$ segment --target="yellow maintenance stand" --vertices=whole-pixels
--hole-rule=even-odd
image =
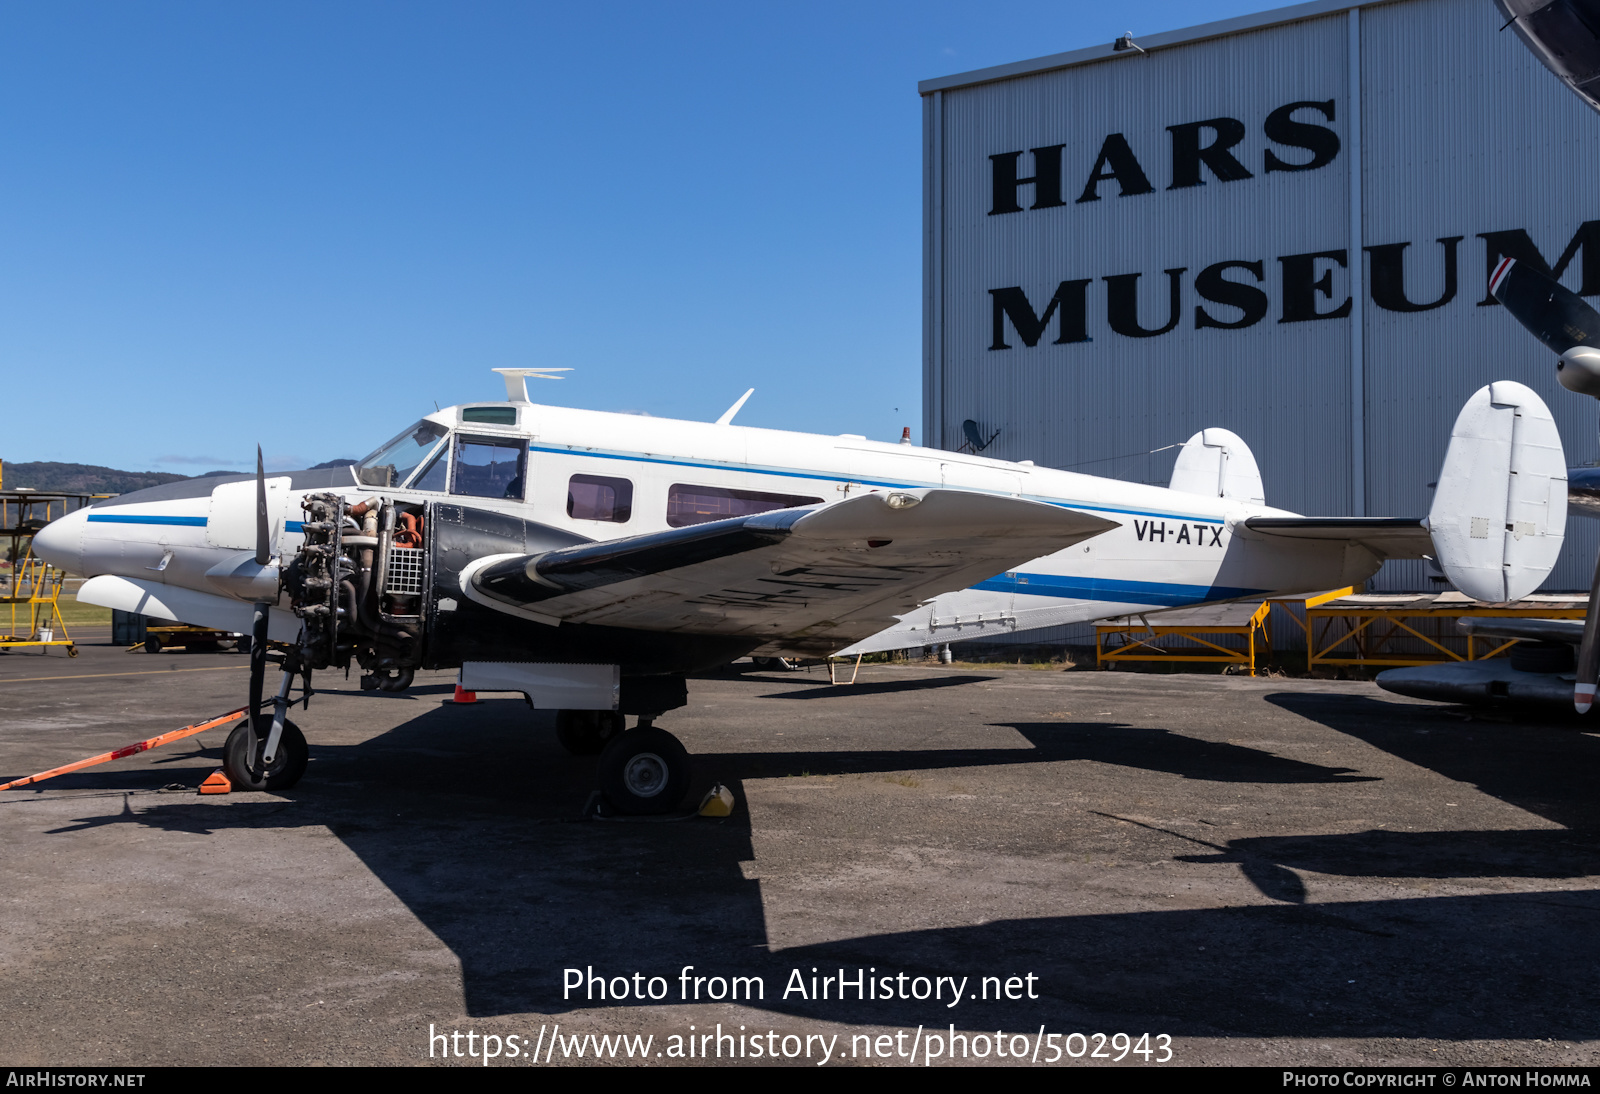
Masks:
[[[98,495],[0,488],[0,546],[5,552],[0,561],[0,651],[36,646],[44,653],[49,646],[64,646],[72,658],[78,653],[61,616],[58,602],[66,575],[32,554],[32,536],[51,520],[90,503]]]

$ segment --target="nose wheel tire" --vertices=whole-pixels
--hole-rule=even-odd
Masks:
[[[680,804],[688,788],[689,774],[688,752],[673,735],[656,727],[640,727],[622,733],[605,746],[599,761],[600,789],[606,800],[620,813],[631,815],[656,815],[672,811]]]
[[[286,719],[274,762],[264,770],[260,761],[272,723],[271,716],[258,716],[255,722],[254,756],[251,755],[251,736],[247,722],[242,721],[231,732],[224,746],[223,765],[226,774],[236,789],[278,791],[288,789],[296,784],[305,773],[309,757],[308,745],[302,733],[294,723]]]
[[[614,738],[623,733],[625,726],[624,716],[613,711],[560,709],[556,713],[556,732],[559,743],[570,754],[575,756],[596,755]]]

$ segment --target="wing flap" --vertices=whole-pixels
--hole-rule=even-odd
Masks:
[[[1052,552],[1117,526],[1114,521],[1058,506],[1011,497],[945,489],[900,492],[898,509],[882,494],[869,494],[816,508],[783,510],[659,533],[529,555],[485,558],[462,574],[463,589],[476,601],[515,614],[643,630],[758,636],[796,648],[835,649],[882,629],[923,599],[975,583],[1022,562]]]

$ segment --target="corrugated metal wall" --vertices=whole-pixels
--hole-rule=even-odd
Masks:
[[[1470,392],[1492,379],[1520,379],[1544,395],[1561,426],[1570,463],[1596,457],[1595,405],[1557,386],[1551,358],[1497,306],[1484,306],[1488,234],[1522,230],[1553,264],[1585,221],[1600,221],[1600,121],[1498,26],[1493,4],[1448,0],[1401,0],[1134,54],[926,95],[926,435],[929,444],[959,447],[965,418],[1000,434],[986,453],[1139,481],[1166,482],[1175,454],[1133,455],[1180,442],[1202,426],[1227,426],[1252,444],[1272,503],[1311,514],[1415,515],[1425,512],[1453,417]],[[1086,280],[1086,341],[1059,345],[1057,317],[1035,347],[1025,347],[1008,317],[1003,332],[1010,349],[993,350],[994,289],[1019,288],[1040,313],[1063,281]],[[1229,151],[1252,176],[1224,182],[1202,167],[1203,185],[1174,187],[1174,125],[1237,118],[1245,134]],[[1302,107],[1292,118],[1334,130],[1342,146],[1328,165],[1305,171],[1265,171],[1269,150],[1285,162],[1305,162],[1311,152],[1269,140],[1263,126],[1271,111],[1294,102],[1333,102],[1334,120]],[[1018,177],[1034,175],[1034,149],[1061,145],[1063,205],[1034,209],[1038,183],[1017,188],[1022,211],[993,215],[992,156],[1018,152]],[[1266,293],[1268,312],[1245,329],[1197,328],[1196,306],[1226,323],[1242,311],[1201,298],[1194,280],[1202,269],[1223,261],[1260,263],[1261,281],[1243,267],[1226,274]],[[1286,256],[1343,251],[1346,262],[1316,260],[1311,277],[1330,277],[1314,305],[1331,312],[1358,289],[1362,341],[1351,345],[1356,316],[1286,322]],[[1150,191],[1121,197],[1116,179],[1098,183],[1099,200],[1079,201],[1104,141],[1120,133],[1149,182]],[[1107,308],[1119,275],[1137,274],[1137,322],[1151,330],[1170,320],[1168,270],[1180,269],[1178,323],[1168,333],[1134,338],[1111,330]],[[1586,588],[1600,530],[1579,518],[1569,523],[1569,546],[1547,589]],[[1352,204],[1361,209],[1361,247],[1380,247],[1378,267],[1350,268]],[[1422,563],[1390,565],[1379,588],[1428,588]],[[1389,311],[1380,302],[1432,303],[1443,296],[1452,246],[1457,291],[1446,303],[1423,311]],[[1570,260],[1563,282],[1579,289],[1582,253]]]

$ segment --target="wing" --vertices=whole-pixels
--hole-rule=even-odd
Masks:
[[[758,637],[797,652],[829,653],[893,624],[897,616],[937,593],[964,588],[1024,561],[1050,553],[1117,526],[1114,521],[1057,506],[1017,498],[945,489],[864,495],[817,508],[790,509],[532,555],[498,555],[479,559],[461,573],[461,588],[472,599],[491,608],[548,623],[575,622],[652,631]]]
[[[1243,522],[1245,528],[1260,535],[1295,539],[1353,542],[1365,547],[1380,559],[1413,559],[1433,556],[1433,546],[1426,522],[1419,518],[1294,518],[1254,517]]]

